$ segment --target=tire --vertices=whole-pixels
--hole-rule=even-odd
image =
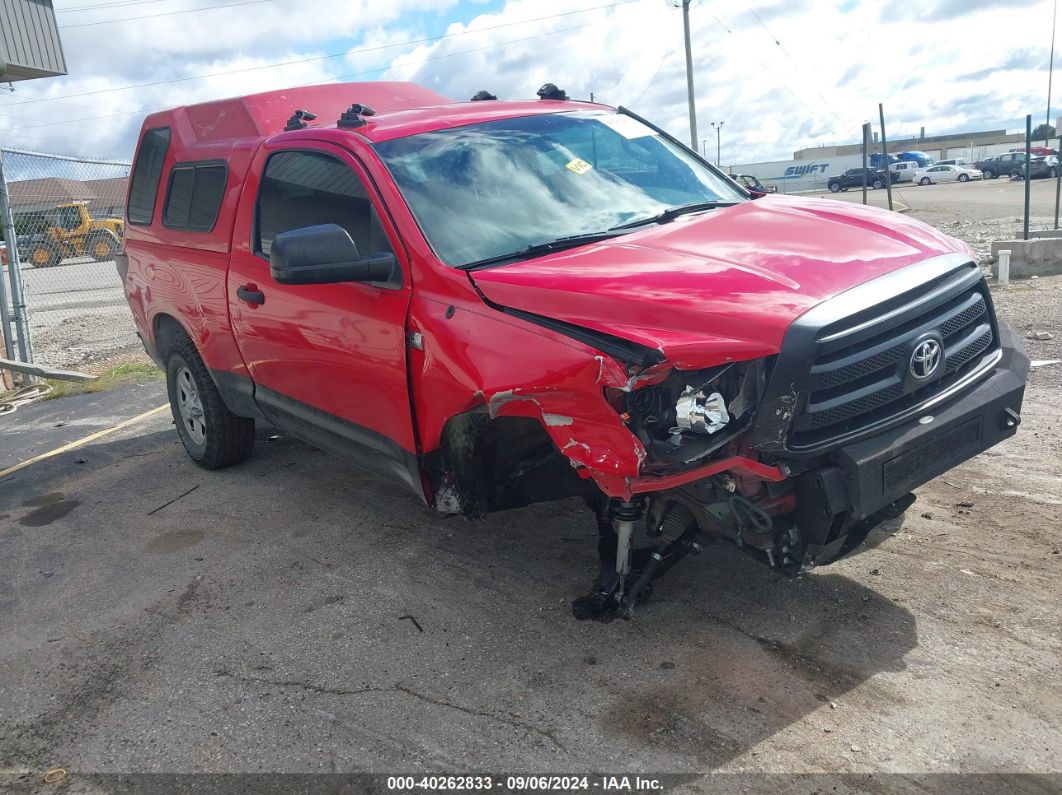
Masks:
[[[836,193],[842,189],[838,183],[829,183],[828,187],[831,193]]]
[[[997,175],[992,169],[987,169],[983,171],[983,179],[994,179]]]
[[[965,182],[969,181],[969,175],[964,173],[961,173],[958,177],[958,181],[961,182]]]
[[[919,182],[919,185],[926,186],[931,184],[931,180],[927,177],[922,177]]]
[[[114,236],[107,233],[97,232],[89,236],[86,242],[86,252],[97,262],[101,262],[112,261],[119,248],[118,241]]]
[[[884,183],[880,180],[876,179],[872,184],[872,189],[880,189],[884,187]]]
[[[194,345],[188,337],[183,336],[174,343],[166,358],[166,378],[171,410],[178,435],[190,458],[204,469],[213,470],[240,463],[248,457],[254,445],[255,420],[235,415],[226,407]]]
[[[1052,179],[1056,179],[1058,175],[1058,171],[1057,168],[1053,167],[1049,169],[1049,178]]]
[[[36,268],[52,267],[59,264],[61,260],[59,253],[53,246],[45,243],[36,243],[31,245],[27,251],[27,260]]]

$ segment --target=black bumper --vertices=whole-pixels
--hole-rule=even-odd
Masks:
[[[1000,323],[1001,357],[990,374],[963,394],[901,425],[869,438],[837,449],[830,456],[831,462],[798,476],[797,522],[806,545],[807,560],[819,564],[831,562],[855,549],[879,522],[897,515],[914,500],[909,492],[1016,433],[1029,369],[1029,361],[1009,326]]]
[[[852,505],[852,518],[863,520],[928,481],[1013,435],[1020,421],[1020,412],[1029,369],[1029,360],[1009,326],[1000,323],[1001,358],[990,375],[967,392],[905,424],[839,450],[837,458]]]

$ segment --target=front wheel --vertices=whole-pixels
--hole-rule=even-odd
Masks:
[[[929,185],[931,184],[931,180],[927,177],[923,177],[919,182],[920,185],[924,186]]]
[[[32,245],[28,250],[28,258],[35,268],[51,267],[57,265],[61,260],[59,253],[53,246],[45,243],[38,243]]]
[[[830,183],[828,187],[832,193],[838,193],[841,189],[840,185],[836,183]]]
[[[185,336],[175,344],[166,361],[167,384],[172,415],[180,438],[188,454],[196,464],[206,469],[217,469],[242,462],[249,455],[254,444],[255,423],[253,419],[237,416],[226,407],[192,341]]]
[[[960,174],[958,177],[958,181],[961,182],[967,182],[969,179],[969,175],[965,174]]]
[[[884,187],[884,183],[880,180],[875,180],[872,184],[872,188],[875,189],[880,189]]]
[[[983,179],[992,179],[996,177],[996,173],[991,170],[984,170],[983,173]]]

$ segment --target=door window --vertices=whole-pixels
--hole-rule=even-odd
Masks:
[[[273,239],[277,234],[299,228],[324,224],[337,224],[348,232],[363,257],[393,251],[362,181],[348,165],[327,154],[310,151],[286,151],[273,154],[267,163],[259,195],[257,209],[256,253],[268,258]]]

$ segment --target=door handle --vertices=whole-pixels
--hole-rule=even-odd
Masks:
[[[238,287],[236,292],[239,299],[252,305],[259,305],[264,304],[265,300],[264,293],[257,289],[256,285],[251,284]]]

